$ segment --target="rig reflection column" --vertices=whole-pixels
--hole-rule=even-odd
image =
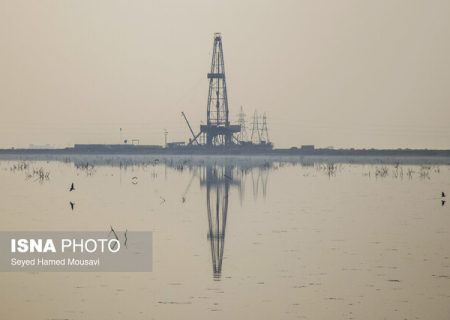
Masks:
[[[228,166],[215,166],[209,165],[204,168],[206,172],[202,175],[201,183],[206,186],[206,203],[209,229],[207,236],[211,246],[211,251],[213,271],[213,276],[215,280],[220,280],[222,269],[222,264],[224,252],[225,238],[228,209],[228,197],[230,185],[233,181],[232,174],[232,167]]]

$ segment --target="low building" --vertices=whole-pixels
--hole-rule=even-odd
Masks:
[[[302,145],[301,148],[302,151],[309,151],[307,152],[313,151],[315,150],[315,146],[313,145]]]

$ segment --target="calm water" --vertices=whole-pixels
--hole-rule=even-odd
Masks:
[[[256,159],[180,158],[167,159],[145,158],[78,158],[47,161],[0,159],[1,230],[80,231],[109,230],[111,225],[117,230],[152,230],[154,242],[154,270],[150,273],[0,273],[0,319],[354,319],[450,319],[450,205],[441,203],[441,191],[450,192],[450,165],[408,164],[357,164],[310,160],[306,162]],[[67,190],[73,181],[76,189],[73,193]]]

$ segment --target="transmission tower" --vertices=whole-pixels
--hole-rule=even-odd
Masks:
[[[261,134],[259,126],[259,118],[257,114],[257,112],[255,109],[254,113],[252,125],[251,138],[251,142],[258,144],[261,143]]]
[[[226,82],[221,33],[214,33],[214,39],[213,52],[210,73],[206,74],[209,81],[209,86],[207,108],[207,124],[200,127],[201,131],[206,137],[206,143],[208,146],[219,145],[229,145],[233,143],[232,139],[234,133],[238,133],[241,128],[237,125],[230,125]]]
[[[245,118],[246,116],[243,110],[243,108],[241,105],[240,111],[238,114],[238,123],[240,126],[240,131],[238,137],[239,141],[242,142],[247,140],[246,119],[245,121]]]
[[[265,115],[265,112],[262,118],[262,125],[260,130],[261,130],[260,136],[261,138],[261,142],[265,143],[269,143],[270,142],[269,137],[267,123],[266,113]]]

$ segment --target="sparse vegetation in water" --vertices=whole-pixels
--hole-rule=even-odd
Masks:
[[[24,171],[28,169],[29,168],[29,164],[26,162],[23,161],[15,164],[14,164],[10,167],[10,171],[14,171],[12,172],[19,171]]]
[[[403,169],[403,167],[398,165],[397,163],[394,167],[393,171],[392,169],[392,174],[393,178],[398,178],[403,179],[404,174]]]
[[[433,174],[438,175],[441,171],[440,165],[425,165],[415,166],[411,167],[398,164],[394,165],[389,165],[375,166],[375,177],[380,178],[391,177],[395,179],[402,179],[406,176],[408,179],[412,179],[415,177],[422,179],[431,179]],[[363,175],[370,177],[372,172],[363,172]]]
[[[330,177],[335,176],[337,171],[338,171],[338,165],[330,162],[326,162],[328,163],[321,163],[316,165],[316,170],[324,172],[328,177]]]
[[[382,166],[380,167],[376,167],[375,170],[375,176],[376,178],[380,177],[383,178],[388,176],[389,172],[389,170],[387,166]]]
[[[31,180],[36,181],[42,183],[50,180],[50,172],[41,167],[41,168],[38,169],[34,168],[30,171],[28,171],[25,173],[27,181],[28,180],[33,179]]]
[[[411,169],[413,168],[408,168],[407,171],[407,175],[409,179],[412,179],[414,172],[415,174],[414,170]]]
[[[422,165],[420,168],[419,173],[419,177],[422,179],[430,179],[430,176],[431,166],[426,165]]]
[[[28,180],[37,181],[41,183],[45,182],[50,180],[50,171],[46,170],[42,167],[37,168],[31,167],[30,163],[29,163],[25,161],[21,161],[17,163],[14,163],[11,167],[10,165],[9,171],[15,173],[19,172],[23,172],[25,175],[25,179]]]
[[[92,164],[88,162],[85,162],[81,163],[75,163],[75,165],[76,169],[81,171],[85,173],[87,176],[91,176],[95,174],[95,166]]]

